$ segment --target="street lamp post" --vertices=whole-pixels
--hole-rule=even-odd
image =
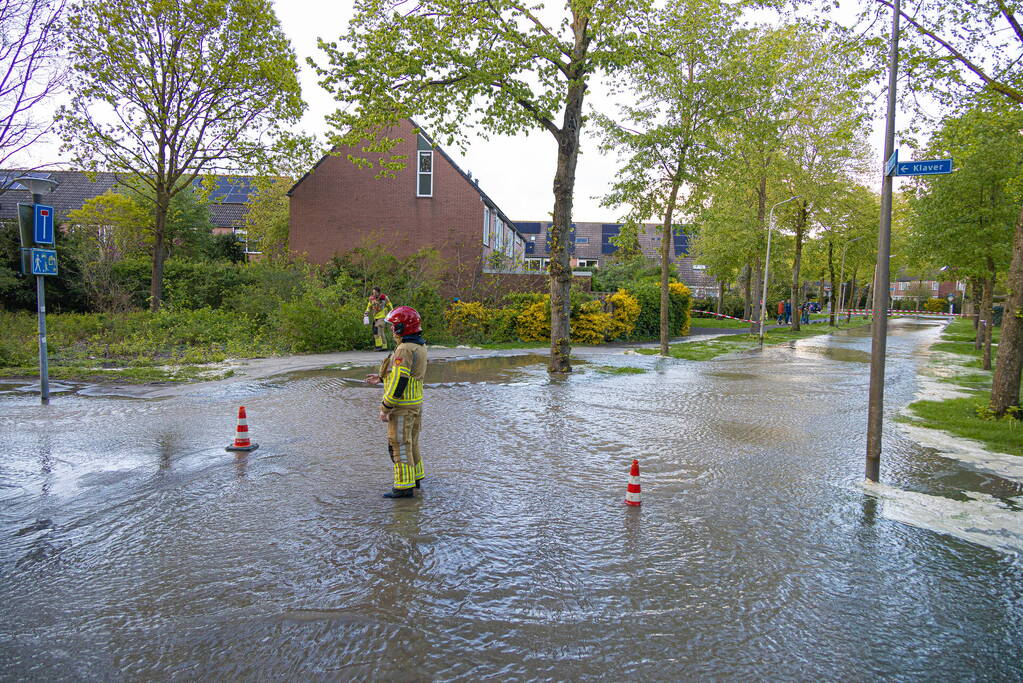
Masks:
[[[40,398],[43,405],[49,404],[48,359],[46,330],[45,303],[45,276],[36,274],[38,329],[39,345]],[[32,195],[33,205],[42,204],[42,195],[51,192],[57,185],[56,181],[28,176],[15,178],[15,181],[27,188]]]
[[[769,269],[769,262],[771,246],[771,240],[774,224],[773,212],[776,207],[780,205],[799,198],[799,194],[774,204],[770,209],[769,214],[769,228],[767,248],[765,258],[765,262],[761,305],[759,331],[759,342],[762,347],[763,344],[765,329],[766,307],[766,298]]]
[[[847,242],[843,247],[840,272],[840,291],[838,305],[838,309],[836,314],[840,317],[844,304],[845,285],[844,278],[844,264],[848,247],[853,243],[864,238],[861,236]]]

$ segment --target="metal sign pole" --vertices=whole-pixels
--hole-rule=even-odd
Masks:
[[[37,300],[39,343],[40,385],[41,404],[49,404],[48,358],[46,328],[45,289],[45,277],[37,274]]]
[[[878,482],[882,441],[883,405],[889,286],[891,213],[892,209],[892,189],[893,177],[886,170],[882,185],[881,208],[873,304],[875,317],[873,326],[868,414],[866,468],[866,479],[872,482]],[[889,76],[885,146],[884,159],[889,160],[894,152],[895,118],[900,10],[900,0],[894,0]]]
[[[45,286],[45,277],[37,274],[37,303],[39,348],[40,392],[41,403],[45,405],[49,403],[48,358],[46,327]],[[33,193],[32,198],[35,205],[41,204],[41,195]]]

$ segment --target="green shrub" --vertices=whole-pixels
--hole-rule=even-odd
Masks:
[[[632,333],[629,338],[635,340],[658,338],[660,334],[660,282],[648,280],[634,284],[629,291],[640,303],[640,312]],[[679,283],[670,283],[669,288],[669,326],[670,336],[688,333],[691,312],[691,296],[687,287]]]
[[[319,352],[342,351],[370,347],[370,334],[362,322],[364,307],[362,302],[346,295],[335,286],[325,287],[308,281],[303,295],[297,299],[283,303],[272,319],[272,325],[285,344],[297,352]],[[349,300],[343,304],[337,303],[345,299]]]
[[[942,298],[932,297],[927,300],[924,305],[924,309],[928,311],[939,313],[948,312],[948,302]]]

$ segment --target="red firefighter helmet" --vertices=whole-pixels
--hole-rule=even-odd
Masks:
[[[418,312],[414,309],[408,306],[400,306],[390,311],[386,316],[384,320],[392,325],[396,334],[404,336],[421,332],[421,318]]]

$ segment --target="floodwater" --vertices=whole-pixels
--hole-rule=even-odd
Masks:
[[[863,486],[869,339],[866,330],[700,363],[633,355],[588,355],[566,379],[549,379],[541,356],[518,355],[431,364],[422,442],[427,478],[416,500],[384,500],[391,471],[375,411],[380,390],[357,383],[365,368],[341,368],[212,386],[195,385],[161,401],[99,397],[71,391],[43,408],[31,392],[0,392],[0,677],[91,680],[246,679],[846,679],[1023,679],[1023,490],[1019,483],[939,456],[886,423],[881,487]],[[936,336],[936,326],[898,321],[891,328],[886,404],[890,418],[913,398],[920,349]],[[246,405],[256,451],[242,457],[227,453],[238,405]],[[623,505],[629,464],[641,463],[643,507]],[[643,374],[615,374],[616,366],[643,368]]]

